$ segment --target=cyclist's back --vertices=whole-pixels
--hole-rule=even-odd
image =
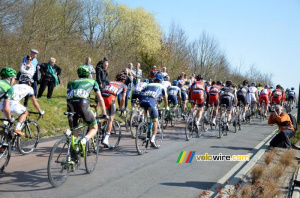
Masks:
[[[272,104],[281,104],[283,99],[283,93],[280,85],[278,85],[277,84],[276,89],[273,90],[272,95]]]
[[[174,80],[173,83],[173,85],[168,88],[168,100],[170,100],[173,105],[176,106],[178,103],[178,95],[181,99],[181,90],[178,86],[178,81]]]

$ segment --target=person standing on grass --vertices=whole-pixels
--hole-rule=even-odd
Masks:
[[[92,79],[93,79],[93,78],[92,74],[96,74],[96,72],[93,66],[92,64],[91,66],[91,59],[92,58],[88,57],[86,58],[86,62],[83,64],[89,67],[91,73],[89,74],[89,78]]]
[[[98,84],[101,91],[102,92],[109,83],[108,65],[108,60],[105,56],[103,59],[104,60],[99,61],[99,62],[96,67],[96,80]]]
[[[48,85],[48,88],[47,99],[51,99],[54,88],[60,83],[59,81],[59,77],[58,77],[61,73],[61,69],[60,67],[56,65],[56,59],[52,57],[51,57],[48,63],[43,63],[39,66],[41,67],[42,79],[38,94],[38,98],[40,98]]]

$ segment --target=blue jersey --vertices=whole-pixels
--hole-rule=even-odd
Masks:
[[[295,96],[295,92],[293,90],[289,90],[287,95],[290,96]]]
[[[159,99],[161,96],[166,97],[167,94],[166,93],[165,89],[163,85],[159,83],[151,83],[147,85],[140,93],[140,100],[144,99],[149,98]]]
[[[178,96],[176,95],[181,94],[181,89],[179,87],[175,86],[170,86],[168,89],[168,95]]]

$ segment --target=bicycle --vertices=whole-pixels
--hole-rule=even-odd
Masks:
[[[178,110],[179,108],[178,114],[180,118],[181,115],[184,120],[188,117],[191,110],[190,106],[187,104],[185,106],[185,112],[183,109],[183,101],[180,101],[179,103]],[[182,114],[183,112],[185,116],[182,116]]]
[[[169,122],[170,122],[170,123],[172,127],[176,125],[178,112],[177,110],[178,108],[175,110],[174,111],[174,106],[171,102],[169,99],[168,103],[169,109],[166,113],[165,117],[165,121],[163,127],[165,130],[167,126]]]
[[[136,137],[135,141],[137,152],[141,155],[145,153],[149,145],[152,134],[152,129],[151,124],[153,127],[153,122],[148,120],[150,118],[146,118],[145,121],[140,123],[136,131]],[[155,140],[156,146],[155,148],[160,148],[161,145],[163,141],[163,131],[161,126],[161,122],[158,120],[157,125],[157,131]]]
[[[62,185],[66,181],[70,174],[70,172],[75,172],[76,169],[78,169],[81,163],[81,158],[84,158],[85,168],[87,173],[90,174],[94,171],[98,160],[99,148],[99,141],[98,137],[99,129],[96,134],[96,135],[87,142],[86,143],[85,149],[79,148],[74,139],[73,131],[76,130],[73,126],[73,117],[77,112],[65,112],[64,115],[67,115],[70,125],[70,129],[65,134],[65,138],[59,139],[54,145],[49,156],[48,161],[47,169],[48,177],[49,181],[53,187],[58,187]],[[88,130],[85,123],[76,128],[77,129],[84,128],[83,130],[82,137],[84,137]]]
[[[128,115],[129,119],[128,120],[126,115],[126,124],[130,126],[126,126],[130,129],[127,130],[130,130],[131,134],[133,139],[135,139],[135,134],[134,129],[138,129],[137,128],[139,124],[140,123],[144,121],[144,114],[143,109],[139,107],[137,107],[133,108],[127,115]]]
[[[209,104],[208,107],[207,111],[204,111],[202,116],[201,123],[201,130],[206,132],[206,130],[207,132],[210,125],[211,130],[217,129],[216,128],[216,123],[214,126],[213,122],[214,114],[216,110],[215,111],[215,107],[214,104]]]
[[[221,138],[223,136],[227,136],[227,132],[226,127],[228,123],[228,117],[227,113],[226,104],[221,104],[220,108],[219,117],[219,138]]]
[[[199,138],[202,134],[199,129],[196,123],[196,120],[195,119],[197,110],[192,110],[192,113],[188,116],[187,121],[185,127],[186,140],[188,141],[192,138],[196,138],[195,137]]]
[[[112,125],[112,129],[110,133],[109,139],[110,145],[109,149],[116,149],[119,144],[121,137],[121,127],[119,122],[115,119],[114,118]],[[96,117],[98,125],[98,137],[102,144],[103,139],[104,140],[107,129],[108,124],[108,120],[104,120],[101,124],[100,119],[99,115],[98,117],[97,109],[98,105],[95,105],[91,104],[90,107],[94,108],[94,109],[96,113]],[[117,112],[122,110],[116,110]]]
[[[233,125],[235,129],[234,132],[237,132],[237,128],[238,130],[242,130],[243,115],[244,109],[244,105],[240,102],[238,102],[238,104],[236,108],[236,116],[233,122]]]
[[[30,112],[28,113],[34,114],[38,114],[40,115],[36,121],[32,121],[27,118],[25,119],[24,124],[21,130],[24,134],[23,136],[19,136],[17,135],[13,132],[14,128],[13,123],[14,125],[14,123],[7,119],[0,119],[0,121],[4,121],[9,123],[7,124],[2,125],[1,123],[0,128],[2,128],[0,132],[0,173],[4,171],[10,160],[11,155],[11,151],[16,149],[17,146],[19,152],[24,155],[33,152],[34,150],[37,146],[39,142],[40,136],[40,132],[38,124],[36,122],[43,116],[39,113],[35,112]],[[35,139],[31,141],[29,142],[24,141],[28,139]],[[32,131],[35,129],[36,127],[36,131]]]

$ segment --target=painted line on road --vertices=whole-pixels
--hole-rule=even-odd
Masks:
[[[218,195],[218,191],[215,189],[221,186],[225,187],[224,192],[228,190],[229,189],[233,189],[235,184],[240,182],[246,174],[257,162],[262,156],[267,148],[267,143],[269,143],[278,130],[279,129],[276,129],[256,146],[252,151],[258,150],[254,154],[254,152],[249,154],[250,158],[251,158],[250,161],[241,161],[237,164],[226,174],[215,184],[211,187],[210,192],[210,197],[215,197]],[[227,184],[228,179],[231,184]],[[242,169],[238,172],[236,172],[240,169]]]

